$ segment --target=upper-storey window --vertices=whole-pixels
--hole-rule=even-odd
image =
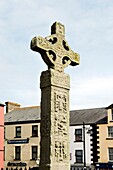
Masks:
[[[32,137],[37,137],[38,135],[38,125],[33,125],[32,128]]]
[[[108,127],[108,137],[113,137],[113,126],[109,126],[111,127]]]
[[[113,108],[111,111],[111,117],[113,121]]]
[[[20,138],[21,136],[21,126],[17,126],[15,129],[15,137]]]
[[[75,141],[82,141],[82,129],[75,129]]]

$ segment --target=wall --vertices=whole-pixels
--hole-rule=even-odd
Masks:
[[[108,109],[108,123],[106,124],[102,124],[98,125],[99,129],[97,130],[99,131],[98,136],[99,137],[98,140],[99,144],[98,142],[98,148],[99,146],[98,150],[99,154],[98,153],[99,159],[99,161],[97,162],[108,163],[109,161],[109,156],[108,149],[109,147],[113,148],[113,138],[109,138],[108,135],[108,126],[113,126],[113,121],[111,115],[111,109]]]
[[[4,105],[0,104],[0,169],[3,168],[4,168]]]
[[[75,129],[79,129],[82,128],[83,130],[83,125],[79,125],[81,126],[70,126],[70,151],[72,160],[71,158],[70,162],[72,166],[75,162],[75,150],[80,150],[78,149],[83,150],[84,150],[83,147],[83,142],[75,142]],[[86,153],[85,151],[86,155],[86,165],[89,166],[90,166],[92,162],[91,161],[91,137],[89,133],[87,133],[89,129],[90,131],[90,125],[85,125],[85,147]],[[84,158],[83,159],[84,161]]]
[[[37,155],[39,159],[40,147],[40,143],[39,145],[40,139],[40,125],[39,123],[35,123],[29,124],[25,123],[27,124],[8,125],[5,125],[5,132],[6,130],[5,137],[6,135],[5,140],[5,167],[7,167],[7,163],[9,162],[22,162],[27,163],[27,168],[32,167],[36,167],[38,166],[36,162],[36,160],[31,160],[31,146],[38,146],[38,155]],[[18,161],[13,160],[15,159],[15,146],[21,146],[21,161],[20,160]],[[28,143],[20,144],[8,144],[7,142],[10,140],[16,140],[27,139],[28,137],[29,141]],[[38,125],[38,137],[32,137],[32,125]],[[15,138],[15,127],[17,126],[21,126],[21,138]]]

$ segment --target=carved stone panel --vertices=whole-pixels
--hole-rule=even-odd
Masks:
[[[54,134],[60,136],[61,134],[62,137],[66,135],[67,135],[67,116],[61,115],[57,116],[59,115],[55,114],[54,125]]]
[[[66,113],[67,111],[67,96],[64,94],[56,92],[54,92],[54,108],[55,112],[61,112]]]
[[[58,87],[62,88],[61,87],[69,90],[70,88],[70,79],[68,74],[60,73],[59,73],[52,69],[48,69],[50,70],[44,71],[42,72],[40,80],[40,87],[42,88],[50,86],[54,86]]]
[[[67,146],[66,141],[61,142],[63,141],[55,141],[55,158],[57,162],[65,161],[66,158],[67,160]]]

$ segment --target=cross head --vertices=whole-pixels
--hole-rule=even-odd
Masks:
[[[32,50],[40,53],[44,61],[48,66],[48,68],[50,68],[54,69],[59,72],[63,72],[65,67],[68,67],[66,66],[70,65],[74,66],[79,64],[79,60],[80,60],[79,54],[76,53],[72,51],[70,47],[65,39],[65,27],[61,23],[55,22],[51,27],[51,35],[47,37],[44,38],[39,36],[38,37],[34,37],[31,42],[31,48]]]

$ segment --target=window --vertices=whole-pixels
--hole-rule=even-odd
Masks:
[[[38,135],[38,125],[33,125],[32,128],[32,137],[37,137]]]
[[[113,108],[111,111],[112,121],[113,119]]]
[[[6,136],[6,127],[4,127],[4,140]]]
[[[72,153],[70,153],[70,160],[72,160]]]
[[[37,157],[38,150],[38,146],[32,146],[32,160],[35,160]]]
[[[16,138],[20,138],[21,136],[21,126],[17,126],[15,130],[16,130],[15,135],[16,133]]]
[[[75,129],[75,141],[82,141],[82,129]]]
[[[5,146],[4,148],[4,162],[5,160]]]
[[[108,151],[109,149],[109,161],[113,161],[113,148],[109,148]]]
[[[21,160],[21,146],[15,146],[15,160]]]
[[[75,157],[76,163],[83,163],[83,151],[81,150],[75,150]]]
[[[113,126],[109,127],[108,128],[108,137],[113,137]]]

